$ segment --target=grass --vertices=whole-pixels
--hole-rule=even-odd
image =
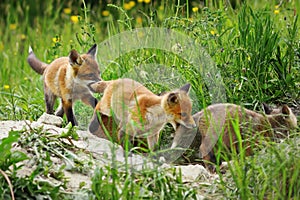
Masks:
[[[45,110],[41,77],[32,70],[26,62],[28,47],[31,46],[38,57],[47,63],[58,57],[68,55],[70,49],[74,48],[83,53],[94,43],[100,44],[117,34],[143,27],[157,27],[170,29],[178,32],[193,40],[193,45],[175,46],[175,52],[152,48],[131,49],[130,51],[113,55],[114,59],[102,60],[105,49],[99,49],[98,55],[102,78],[107,80],[122,77],[132,77],[144,83],[148,88],[157,93],[176,88],[187,82],[192,83],[193,113],[216,101],[214,95],[225,95],[226,101],[241,104],[248,108],[258,110],[262,102],[277,104],[286,103],[299,109],[300,59],[300,42],[298,14],[300,10],[300,3],[295,0],[287,2],[283,1],[247,1],[248,5],[242,5],[241,1],[232,1],[236,7],[232,7],[222,1],[203,1],[203,6],[197,1],[173,1],[169,0],[140,3],[136,1],[134,5],[125,4],[121,1],[115,1],[111,4],[92,5],[76,1],[46,1],[38,4],[34,1],[5,1],[0,4],[3,14],[0,20],[0,26],[5,27],[0,33],[0,120],[37,120]],[[218,193],[227,198],[254,199],[295,199],[299,198],[299,147],[295,141],[299,136],[298,129],[291,138],[286,139],[280,144],[267,146],[257,155],[241,160],[237,156],[225,175],[219,174],[221,182],[217,183]],[[101,199],[100,193],[110,194],[111,190],[117,199],[130,197],[134,194],[139,194],[139,198],[150,198],[150,193],[155,199],[166,198],[195,198],[194,193],[180,181],[180,175],[173,180],[165,173],[154,171],[146,171],[121,174],[108,167],[107,169],[96,169],[91,190],[91,198]],[[195,66],[181,55],[191,53],[187,49],[194,46],[203,47],[213,61],[204,66]],[[214,63],[222,78],[224,91],[213,91],[207,85],[209,80],[217,81],[208,74],[201,74],[201,70]],[[75,106],[75,113],[80,125],[80,129],[86,129],[93,111],[78,101]],[[21,190],[30,185],[28,192],[33,194],[43,193],[32,181],[32,177],[17,179],[13,172],[9,175],[15,187]],[[162,145],[168,146],[172,129],[164,130]],[[3,189],[4,199],[9,198],[9,190],[2,176],[0,189]],[[60,195],[57,188],[51,188],[54,200]],[[162,38],[166,45],[169,38]],[[120,194],[120,187],[125,191]],[[7,168],[1,168],[4,172]]]

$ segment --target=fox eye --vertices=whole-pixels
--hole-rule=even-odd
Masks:
[[[181,117],[186,117],[187,115],[187,113],[185,112],[181,113],[180,112]]]

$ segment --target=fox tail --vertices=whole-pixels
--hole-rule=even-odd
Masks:
[[[29,54],[27,60],[27,61],[33,70],[39,74],[43,74],[47,66],[47,64],[39,60],[35,55],[31,47],[29,45]]]

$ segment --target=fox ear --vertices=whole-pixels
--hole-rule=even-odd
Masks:
[[[186,92],[188,95],[190,88],[191,85],[188,83],[186,84],[180,88],[180,90]]]
[[[88,50],[87,54],[91,55],[94,59],[97,53],[97,44],[95,44]]]
[[[70,54],[69,55],[69,61],[72,67],[73,66],[79,66],[81,65],[83,61],[82,59],[76,50],[71,50]]]
[[[170,93],[168,96],[167,101],[169,105],[176,104],[178,103],[178,97],[176,93]]]
[[[274,110],[272,108],[265,103],[262,103],[263,109],[266,115],[267,113],[267,115],[272,114],[270,113]]]
[[[282,108],[282,113],[286,115],[290,115],[290,110],[288,106],[287,105],[283,105]]]

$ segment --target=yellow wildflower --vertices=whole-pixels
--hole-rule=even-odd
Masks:
[[[197,7],[193,7],[192,10],[194,13],[198,12],[199,8]]]
[[[56,43],[60,41],[60,38],[59,37],[56,37],[52,38],[52,40],[55,44]]]
[[[102,12],[102,16],[106,17],[110,15],[110,12],[107,10],[103,10]]]
[[[144,3],[149,4],[151,1],[152,0],[144,0]]]
[[[275,5],[275,9],[278,9],[279,7],[279,5]]]
[[[79,16],[75,15],[73,15],[70,17],[71,21],[75,24],[78,23],[79,19]]]
[[[274,9],[274,14],[279,14],[280,11],[277,9],[275,11]]]
[[[209,32],[213,35],[215,35],[217,33],[213,30],[212,30]]]
[[[10,31],[11,30],[15,30],[17,28],[17,24],[15,23],[11,24],[9,26]]]
[[[26,35],[25,34],[21,34],[20,36],[21,40],[25,40],[26,39]]]
[[[4,85],[4,87],[3,88],[7,90],[11,87],[8,85]]]
[[[124,7],[125,10],[130,10],[131,8],[130,4],[128,3],[124,3],[123,7]]]
[[[131,7],[132,8],[136,5],[135,1],[130,1],[129,4]]]
[[[144,0],[137,0],[138,3],[143,3]]]
[[[138,16],[136,19],[136,21],[138,24],[142,24],[142,17]]]
[[[64,8],[63,11],[65,14],[70,14],[71,12],[71,8]]]

